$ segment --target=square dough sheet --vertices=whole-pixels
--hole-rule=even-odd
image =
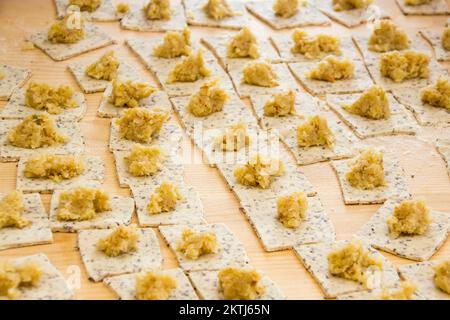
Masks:
[[[0,101],[7,100],[9,99],[15,90],[19,88],[30,78],[31,74],[31,70],[24,68],[18,68],[18,67],[0,64],[0,73],[5,77],[0,80]]]
[[[104,47],[115,43],[114,39],[104,32],[97,26],[86,24],[85,27],[85,38],[76,43],[70,44],[51,43],[47,38],[47,31],[43,31],[30,35],[29,39],[34,45],[40,49],[55,61],[62,61],[102,47]]]
[[[404,0],[395,0],[404,15],[445,15],[450,14],[450,9],[446,0],[432,0],[431,3],[416,6],[406,5]]]
[[[450,217],[448,213],[442,213],[430,209],[430,216],[432,221],[427,231],[422,235],[416,235],[412,236],[402,235],[395,239],[390,237],[389,229],[386,221],[388,217],[392,215],[395,207],[401,203],[403,199],[389,199],[384,204],[356,234],[356,237],[371,245],[376,248],[410,260],[422,261],[427,260],[438,251],[445,241],[450,230]]]
[[[80,251],[81,258],[86,268],[87,273],[90,279],[96,282],[100,281],[107,277],[112,276],[140,272],[144,270],[161,267],[163,260],[160,250],[160,246],[155,233],[151,228],[145,229],[138,229],[139,237],[137,244],[137,250],[133,252],[128,253],[115,257],[110,257],[97,249],[97,244],[99,240],[104,238],[111,234],[113,230],[106,229],[92,230],[82,230],[78,232],[78,247]]]
[[[355,281],[331,275],[329,271],[327,257],[330,252],[347,244],[349,242],[341,240],[334,242],[326,242],[315,244],[295,246],[294,251],[306,269],[318,283],[321,288],[326,298],[334,298],[340,295],[355,292],[368,290],[365,286]],[[395,267],[384,256],[368,245],[366,247],[374,257],[381,260],[383,264],[383,269],[381,273],[381,287],[391,287],[397,284],[400,280]]]
[[[450,177],[450,140],[437,140],[436,143],[437,149],[440,154],[442,157],[446,165],[447,170]]]
[[[117,12],[114,2],[111,0],[102,0],[99,7],[93,12],[83,11],[81,12],[84,19],[87,21],[108,22],[120,20],[121,14]],[[70,0],[54,0],[56,8],[57,14],[57,18],[60,19],[64,18],[67,10],[70,4]]]
[[[181,268],[186,271],[218,270],[228,266],[233,265],[240,267],[246,267],[249,263],[249,259],[243,245],[237,237],[230,231],[226,225],[222,224],[198,224],[196,225],[184,225],[160,226],[159,229],[165,241],[169,246],[174,254]],[[200,256],[197,260],[192,260],[188,258],[182,253],[177,250],[183,231],[189,228],[195,232],[214,232],[219,246],[218,252]]]
[[[219,271],[197,271],[193,272],[189,272],[188,275],[200,298],[206,300],[225,300],[224,296],[219,289],[218,275]],[[276,284],[261,271],[257,270],[258,273],[262,276],[261,280],[261,284],[265,287],[265,292],[256,300],[282,300],[286,299],[285,295],[281,291]],[[254,269],[248,268],[250,270]]]
[[[47,213],[43,205],[39,194],[24,194],[23,197],[24,209],[21,213],[21,216],[32,223],[22,229],[9,227],[0,229],[0,250],[4,250],[6,249],[51,243],[53,242],[53,238]],[[6,194],[0,192],[0,199],[2,199]]]
[[[8,138],[9,132],[23,121],[21,120],[0,120],[0,162],[6,162],[17,161],[23,157],[32,157],[44,154],[82,154],[85,149],[85,144],[79,126],[77,122],[59,121],[55,121],[56,131],[68,139],[67,143],[58,144],[54,146],[37,148],[38,149],[30,149],[13,146],[9,143]]]
[[[105,278],[103,281],[117,296],[121,300],[137,300],[136,295],[136,277],[149,271],[154,272],[158,274],[170,276],[174,278],[176,282],[176,287],[168,298],[167,300],[198,300],[198,297],[193,287],[188,278],[184,273],[182,269],[176,268],[171,269],[151,269],[144,271],[141,273],[126,274],[112,277]]]
[[[412,114],[402,105],[398,103],[392,95],[388,93],[388,97],[390,106],[390,115],[388,119],[373,120],[349,112],[344,109],[344,106],[353,104],[360,96],[360,94],[350,94],[348,95],[327,95],[326,98],[328,104],[349,127],[353,129],[355,133],[359,138],[363,139],[376,136],[405,134],[410,135],[414,135],[418,129],[416,121]]]
[[[290,249],[297,245],[328,241],[335,241],[335,230],[318,197],[307,197],[308,207],[305,218],[297,228],[287,228],[277,219],[277,198],[283,195],[276,195],[276,197],[264,199],[248,199],[243,203],[241,203],[244,212],[262,243],[265,250],[269,252]],[[291,190],[292,193],[297,190]]]
[[[388,291],[387,292],[390,294],[394,294],[400,290],[402,290],[401,283],[399,283],[394,286],[389,288],[384,288],[382,289],[380,288],[372,290],[362,291],[340,295],[336,297],[339,300],[384,300],[380,298],[383,293],[383,289]],[[421,297],[419,297],[417,293],[413,293],[411,297],[411,300],[425,300]]]
[[[443,29],[439,31],[439,32],[431,30],[424,30],[420,31],[420,32],[425,39],[430,43],[433,48],[436,58],[439,61],[449,61],[450,59],[450,51],[445,50],[442,44],[442,37],[444,29]]]
[[[178,201],[174,210],[157,214],[150,214],[147,209],[148,204],[151,196],[159,185],[151,186],[131,186],[132,193],[136,203],[136,210],[140,226],[145,227],[156,227],[162,225],[202,224],[206,223],[204,216],[203,204],[198,193],[194,187],[188,186],[183,183],[177,184],[183,197],[184,198]]]
[[[69,179],[56,182],[50,179],[38,179],[28,178],[23,175],[28,158],[21,158],[18,164],[17,173],[16,188],[28,193],[32,192],[47,193],[51,193],[57,189],[65,189],[70,188],[76,185],[89,183],[93,181],[100,182],[104,180],[105,174],[105,169],[104,164],[101,158],[97,156],[82,156],[85,163],[85,171],[79,176]]]
[[[330,20],[318,10],[311,5],[305,6],[301,6],[297,14],[289,18],[283,18],[276,15],[273,10],[273,0],[264,0],[262,1],[247,1],[246,5],[248,10],[254,15],[261,20],[273,28],[278,30],[291,28],[313,26],[322,26],[330,24]]]

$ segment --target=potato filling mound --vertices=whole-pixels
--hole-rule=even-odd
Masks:
[[[334,82],[338,80],[342,80],[351,78],[354,74],[354,64],[351,60],[347,59],[340,59],[334,56],[327,56],[318,63],[309,73],[309,77],[312,79],[330,82]]]
[[[230,6],[226,0],[209,0],[206,4],[203,8],[203,9],[209,17],[215,20],[221,20],[225,18],[234,16],[235,14]]]
[[[284,92],[273,93],[271,99],[267,101],[264,107],[264,115],[271,117],[281,117],[296,114],[295,104],[296,98],[296,91],[291,89]]]
[[[187,229],[183,231],[180,241],[179,240],[177,250],[184,254],[187,258],[192,260],[196,260],[200,257],[207,254],[217,253],[219,249],[219,244],[218,244],[216,236],[214,232],[195,232],[190,229]]]
[[[162,151],[159,146],[155,145],[147,147],[136,144],[128,155],[124,159],[126,165],[129,173],[134,176],[139,177],[144,176],[148,176],[152,175],[161,170],[163,164],[164,156]]]
[[[406,79],[423,78],[429,78],[429,64],[430,60],[429,56],[423,53],[412,51],[399,52],[399,50],[382,54],[380,60],[380,69],[382,76],[389,78],[398,83],[402,82]]]
[[[221,270],[218,275],[219,289],[226,300],[253,300],[258,298],[265,292],[266,288],[261,282],[262,276],[255,270],[248,270],[230,267],[228,267]]]
[[[414,294],[416,290],[416,286],[413,284],[405,281],[401,283],[401,288],[394,292],[391,292],[387,289],[386,288],[382,290],[380,297],[381,300],[411,300],[413,295]]]
[[[167,20],[171,19],[172,11],[170,7],[170,0],[150,0],[146,6],[144,7],[144,11],[147,18],[147,19],[152,20]]]
[[[395,50],[403,50],[409,48],[409,40],[407,35],[404,31],[400,29],[389,19],[382,19],[377,21],[374,25],[374,29],[370,37],[368,42],[368,46],[369,50],[377,52],[385,52]]]
[[[338,11],[344,11],[358,9],[363,9],[367,8],[370,4],[372,4],[373,0],[333,0],[332,5],[333,3],[333,10]]]
[[[423,103],[433,105],[431,106],[443,108],[450,109],[450,82],[448,78],[441,77],[436,84],[423,88],[420,92],[421,99]]]
[[[68,14],[60,21],[56,22],[52,25],[48,31],[48,40],[52,43],[59,43],[68,44],[75,43],[85,38],[84,22],[79,12],[75,12]]]
[[[339,38],[330,35],[324,34],[319,34],[314,36],[310,36],[307,32],[301,29],[295,29],[292,35],[292,39],[295,45],[291,49],[291,53],[296,53],[304,55],[307,59],[315,59],[324,57],[327,54],[332,54],[341,55],[341,44]]]
[[[282,176],[285,172],[285,168],[283,163],[279,159],[271,158],[266,157],[260,154],[257,154],[249,160],[245,165],[241,167],[237,167],[234,171],[234,176],[237,182],[243,185],[248,186],[255,187],[259,187],[263,189],[267,189],[270,185],[275,177]]]
[[[194,93],[190,98],[187,108],[190,113],[197,117],[205,117],[214,113],[222,111],[225,104],[229,99],[229,96],[227,92],[219,86],[219,82],[216,80],[204,83],[200,88],[198,92]]]
[[[21,229],[27,226],[31,223],[29,220],[22,217],[21,214],[24,210],[23,197],[22,193],[19,191],[12,191],[4,196],[0,201],[0,230],[3,228],[19,228]]]
[[[287,196],[279,197],[277,200],[277,212],[279,221],[287,228],[297,228],[300,224],[301,221],[305,218],[306,212],[308,208],[308,203],[307,198],[305,194],[301,192],[295,192]]]
[[[171,295],[176,288],[177,287],[177,283],[175,278],[169,275],[166,275],[151,271],[146,273],[142,274],[136,276],[136,291],[135,295],[138,300],[167,300]]]
[[[386,93],[384,89],[380,86],[374,85],[365,91],[355,102],[350,105],[343,105],[344,109],[351,113],[356,114],[363,117],[374,120],[387,119],[390,117],[390,106],[388,98]]]
[[[109,211],[111,210],[110,200],[108,194],[98,189],[84,187],[80,187],[72,190],[61,192],[57,208],[57,219],[60,221],[81,221],[90,220],[96,217],[98,213]]]
[[[273,10],[275,14],[276,15],[283,18],[290,18],[294,16],[298,13],[300,4],[300,0],[275,0],[274,4],[273,5]]]
[[[37,287],[42,277],[42,271],[39,265],[32,263],[25,263],[19,266],[15,266],[8,262],[2,262],[0,265],[0,301],[2,296],[8,299],[16,299],[20,298],[21,294],[20,289],[23,288]]]
[[[5,79],[6,75],[4,73],[0,71],[0,81],[4,79]]]
[[[53,119],[43,114],[39,115],[35,114],[27,117],[20,123],[16,127],[12,128],[8,135],[8,141],[11,145],[22,148],[34,149],[53,146],[67,142],[68,138],[58,133]]]
[[[126,110],[121,118],[115,121],[119,128],[120,138],[141,143],[147,143],[152,141],[154,136],[158,135],[163,125],[170,117],[168,113],[159,109],[151,110],[139,107]]]
[[[445,28],[443,33],[442,36],[442,45],[445,50],[450,51],[450,26],[449,26]]]
[[[99,8],[99,5],[100,7],[102,1],[100,0],[70,0],[69,3],[70,5],[74,5],[79,7],[81,11],[85,11],[92,12]]]
[[[327,258],[329,271],[334,276],[355,281],[364,285],[369,289],[371,288],[369,277],[375,273],[383,270],[382,262],[380,259],[373,257],[372,253],[359,242],[353,241],[345,245],[330,252]]]
[[[135,224],[128,226],[122,225],[118,227],[106,237],[101,239],[97,243],[97,249],[105,254],[110,257],[115,257],[129,253],[137,251],[138,245],[139,233],[137,228]]]
[[[278,75],[274,71],[271,64],[263,61],[253,62],[249,63],[244,67],[243,72],[243,79],[244,83],[257,86],[264,87],[275,87],[279,85],[278,80]]]
[[[113,80],[112,85],[112,89],[111,94],[108,100],[112,104],[117,107],[127,107],[131,108],[138,107],[140,103],[140,100],[147,98],[157,90],[156,88],[152,87],[146,83],[140,82],[134,82],[130,80],[124,81]]]
[[[164,36],[163,41],[160,45],[156,46],[153,50],[153,55],[157,57],[169,59],[189,55],[191,52],[191,48],[190,31],[187,27],[182,31],[167,31]]]
[[[200,49],[195,53],[191,53],[186,57],[182,61],[175,65],[174,69],[170,72],[166,81],[167,83],[184,82],[194,82],[200,79],[210,76],[211,72],[206,66],[202,50]]]
[[[29,107],[34,109],[46,111],[51,114],[59,114],[66,109],[73,108],[77,107],[77,102],[73,98],[74,93],[71,87],[63,85],[58,87],[52,87],[45,83],[39,83],[31,82],[25,93],[25,105]]]
[[[118,3],[116,7],[116,11],[119,13],[123,14],[128,12],[130,8],[128,3]]]
[[[39,179],[50,179],[56,182],[73,178],[82,174],[85,170],[85,163],[81,158],[73,155],[41,155],[27,161],[25,165],[24,176],[28,178]]]
[[[229,58],[250,58],[255,59],[260,56],[258,46],[258,41],[255,35],[251,31],[248,27],[244,27],[241,31],[234,36],[227,45],[227,54]]]
[[[402,235],[421,235],[425,233],[431,223],[430,213],[423,200],[411,200],[409,201],[404,201],[397,205],[394,209],[393,215],[389,216],[386,222],[388,226],[390,235],[393,238],[397,238]]]
[[[384,168],[383,153],[377,151],[373,149],[367,149],[356,159],[349,165],[349,170],[346,174],[346,179],[352,187],[360,189],[367,190],[373,189],[385,185],[385,177]]]
[[[216,137],[214,143],[214,149],[224,151],[237,151],[243,148],[243,147],[247,147],[250,143],[250,137],[248,132],[248,128],[247,124],[243,122],[240,122],[229,126],[224,129],[224,132]]]
[[[434,0],[404,0],[404,2],[406,5],[413,6],[417,6],[427,4],[432,2]]]
[[[450,261],[448,260],[441,263],[434,267],[435,274],[434,277],[434,282],[437,287],[444,292],[448,294],[450,294]]]
[[[120,63],[118,59],[114,55],[114,51],[109,51],[103,55],[100,59],[93,63],[88,66],[85,71],[86,75],[92,78],[99,80],[103,80],[110,81],[117,78],[117,71],[119,67]]]
[[[336,139],[334,134],[328,125],[327,119],[324,117],[319,115],[315,115],[310,117],[302,124],[297,127],[297,145],[302,148],[306,148],[316,146],[323,146],[332,147]]]
[[[178,186],[168,182],[164,182],[155,189],[149,200],[147,207],[148,212],[153,215],[154,214],[159,214],[165,212],[169,212],[175,209],[179,201],[184,199],[184,198],[179,189]]]

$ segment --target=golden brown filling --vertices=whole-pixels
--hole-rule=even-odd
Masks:
[[[404,0],[404,2],[406,5],[413,6],[417,6],[427,4],[432,2],[434,0]]]
[[[408,51],[402,52],[394,51],[382,54],[380,60],[380,69],[382,76],[389,78],[398,83],[404,81],[405,79],[424,78],[429,78],[429,64],[430,58],[426,54],[413,51]]]
[[[69,3],[70,5],[74,5],[79,7],[81,11],[85,11],[92,12],[99,8],[99,5],[100,7],[102,1],[100,0],[70,0]]]
[[[25,93],[25,105],[38,110],[42,110],[46,111],[51,114],[59,114],[66,109],[73,108],[77,107],[77,103],[73,99],[74,92],[71,87],[62,85],[58,87],[52,87],[45,83],[39,83],[31,82]]]
[[[248,161],[245,165],[241,167],[237,167],[234,172],[234,176],[237,182],[245,186],[258,187],[265,189],[269,187],[275,177],[278,177],[284,174],[285,170],[284,164],[280,160],[267,158],[260,154],[256,154],[255,156]]]
[[[137,251],[138,247],[139,233],[136,225],[126,226],[122,225],[118,227],[106,237],[99,240],[97,244],[97,249],[105,254],[110,257],[115,257],[129,253]]]
[[[50,179],[56,182],[60,182],[62,180],[66,180],[81,175],[85,170],[85,163],[81,158],[73,155],[41,155],[27,161],[25,165],[24,176],[28,178],[39,179]]]
[[[327,54],[341,55],[341,46],[339,38],[330,35],[324,34],[319,34],[314,36],[310,36],[307,32],[301,29],[295,29],[292,35],[292,39],[295,45],[291,48],[291,52],[300,54],[304,55],[307,59],[315,59],[324,57]]]
[[[117,78],[117,71],[119,67],[120,63],[118,59],[114,55],[114,51],[109,51],[103,55],[100,59],[93,63],[88,66],[85,71],[86,75],[98,80],[103,80],[110,81]]]
[[[32,263],[25,263],[19,266],[15,266],[8,262],[2,262],[0,265],[0,299],[3,297],[9,299],[15,299],[20,298],[21,294],[20,289],[23,288],[37,287],[42,277],[42,271],[39,265]]]
[[[75,12],[68,14],[60,21],[56,22],[52,25],[48,31],[48,40],[53,43],[59,43],[68,44],[75,43],[85,38],[84,22],[79,12]]]
[[[169,73],[168,78],[166,81],[167,83],[184,82],[194,82],[200,79],[210,76],[211,72],[206,66],[202,50],[200,49],[195,53],[191,53],[175,66],[173,70]]]
[[[219,249],[219,244],[218,244],[216,236],[214,232],[195,232],[190,229],[183,230],[183,232],[180,240],[178,244],[177,250],[184,254],[187,258],[192,260],[196,260],[200,257],[207,254],[217,253]]]
[[[237,151],[244,147],[247,147],[250,143],[250,137],[248,132],[248,128],[247,124],[243,122],[240,122],[229,126],[225,128],[224,132],[215,138],[214,145],[214,150],[229,151]]]
[[[128,155],[124,159],[126,165],[129,173],[134,176],[139,177],[144,176],[148,176],[152,175],[161,170],[163,164],[164,156],[162,151],[158,145],[147,147],[136,144]]]
[[[374,29],[370,37],[368,42],[368,46],[369,50],[379,52],[385,52],[395,50],[403,50],[409,48],[409,40],[407,35],[404,31],[400,29],[389,19],[382,19],[377,21],[374,25]]]
[[[226,0],[209,0],[206,4],[203,8],[203,9],[209,17],[215,20],[221,20],[225,18],[234,16],[235,14],[230,6]]]
[[[450,82],[448,78],[442,77],[435,83],[437,84],[423,88],[420,92],[421,99],[424,104],[429,104],[435,107],[450,109]]]
[[[294,16],[298,13],[300,5],[300,1],[298,0],[275,0],[274,4],[273,5],[273,10],[277,16],[284,18],[290,18]]]
[[[141,100],[147,98],[157,90],[156,88],[152,87],[146,83],[140,82],[135,82],[128,80],[124,82],[116,80],[113,80],[112,85],[112,91],[108,101],[117,107],[127,107],[131,108],[138,107]]]
[[[332,5],[333,3],[333,9],[336,11],[344,11],[358,9],[363,9],[367,8],[370,4],[372,4],[373,0],[333,0]]]
[[[449,26],[445,28],[443,33],[442,36],[442,45],[445,50],[450,51],[450,28]]]
[[[258,61],[249,63],[244,67],[243,72],[243,79],[244,83],[257,86],[264,87],[275,87],[279,85],[278,80],[278,76],[274,71],[271,64],[261,61]]]
[[[227,92],[219,86],[218,80],[213,80],[202,85],[197,93],[194,93],[190,98],[187,108],[190,113],[197,117],[205,117],[214,113],[222,111],[225,104],[229,99],[229,96]]]
[[[153,50],[153,55],[157,57],[164,58],[174,58],[189,55],[191,52],[190,30],[186,27],[181,31],[167,31],[164,36],[162,44],[156,46]]]
[[[332,147],[335,141],[335,136],[331,129],[329,128],[327,120],[325,117],[319,115],[315,115],[310,117],[302,124],[297,127],[297,142],[298,146],[302,148],[306,148],[316,146],[323,146]]]
[[[434,277],[434,282],[437,287],[444,292],[448,294],[450,294],[450,261],[448,260],[441,263],[434,267],[435,274]]]
[[[391,237],[396,238],[402,235],[421,235],[425,233],[431,223],[431,220],[428,209],[422,200],[415,201],[411,200],[409,201],[404,201],[397,205],[394,209],[393,215],[389,216],[387,220],[387,223]]]
[[[166,275],[155,272],[146,272],[148,273],[141,274],[136,277],[136,298],[139,300],[167,300],[176,288],[177,287],[177,283],[175,278],[169,275]]]
[[[72,190],[61,192],[57,209],[57,219],[61,221],[81,221],[94,219],[98,213],[110,211],[111,207],[108,194],[98,189],[84,187],[80,187]]]
[[[327,56],[318,63],[309,73],[309,78],[313,79],[330,82],[334,82],[338,80],[342,80],[347,79],[353,77],[354,71],[354,65],[352,61],[348,59],[340,59],[334,56]]]
[[[385,185],[385,177],[384,168],[383,153],[377,151],[373,149],[367,149],[356,159],[349,165],[349,170],[346,174],[346,178],[349,183],[352,187],[360,189],[367,190],[373,189]]]
[[[23,198],[23,194],[19,191],[12,191],[4,196],[0,201],[0,230],[3,228],[19,228],[21,229],[27,226],[31,223],[28,219],[23,218],[21,215],[24,209]]]
[[[116,11],[119,13],[123,14],[128,12],[130,8],[128,3],[118,3],[116,7]]]
[[[0,70],[0,81],[5,79],[6,75],[2,72]]]
[[[274,93],[269,101],[265,104],[264,109],[264,115],[271,117],[281,117],[295,114],[296,112],[295,106],[296,94],[295,90],[290,89],[287,91],[278,93]]]
[[[279,221],[287,228],[296,228],[300,225],[301,221],[305,218],[308,207],[308,203],[307,198],[305,194],[301,192],[295,192],[287,196],[279,197],[277,200],[277,212]]]
[[[388,119],[390,115],[390,106],[388,98],[386,93],[382,87],[375,85],[365,91],[353,104],[349,105],[343,105],[344,109],[351,113],[370,119],[377,120],[384,119]]]
[[[221,270],[218,275],[219,289],[227,300],[253,300],[258,298],[265,292],[266,288],[261,282],[262,276],[255,270],[248,270],[228,267]]]
[[[229,58],[250,58],[255,59],[260,56],[258,46],[258,42],[255,36],[248,27],[244,27],[240,32],[235,35],[227,45],[227,54]]]
[[[151,196],[148,204],[147,209],[150,214],[159,214],[165,212],[169,212],[175,209],[179,201],[184,199],[177,185],[168,182],[164,182],[155,189]]]
[[[387,289],[386,288],[382,290],[380,297],[381,300],[411,300],[413,295],[414,294],[416,290],[416,286],[413,284],[405,281],[401,283],[401,288],[394,292],[391,292]]]
[[[170,7],[170,0],[150,0],[146,6],[145,5],[144,10],[146,17],[150,20],[167,20],[171,19],[172,11]]]

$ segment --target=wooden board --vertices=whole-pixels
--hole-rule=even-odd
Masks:
[[[291,251],[265,253],[258,239],[238,207],[237,201],[215,169],[202,164],[197,150],[193,149],[197,160],[193,162],[186,157],[186,181],[198,189],[204,205],[208,223],[223,222],[237,235],[244,244],[253,265],[267,273],[280,287],[289,299],[321,299],[322,294],[318,286]],[[96,56],[112,48],[121,57],[125,57],[129,63],[137,67],[149,81],[154,81],[151,75],[123,43],[124,39],[130,37],[146,38],[161,36],[153,33],[141,33],[121,30],[118,23],[96,23],[117,39],[117,45],[103,49],[63,62],[56,63],[37,49],[22,51],[24,36],[46,27],[55,18],[55,8],[52,0],[1,0],[0,5],[0,62],[30,68],[33,72],[32,81],[47,81],[53,84],[69,84],[77,88],[76,83],[65,67],[69,63],[90,56]],[[448,127],[437,129],[423,127],[418,137],[388,137],[369,140],[370,144],[377,146],[381,144],[389,151],[397,154],[408,175],[409,184],[414,195],[425,199],[428,205],[435,210],[450,212],[450,180],[442,160],[431,143],[437,137],[450,137],[450,131]],[[88,280],[78,252],[75,248],[75,234],[55,234],[54,244],[9,250],[0,252],[0,258],[23,256],[40,252],[45,253],[69,281],[77,286],[76,297],[80,299],[105,299],[114,298],[113,293],[103,284],[94,284]],[[302,168],[312,183],[317,187],[320,197],[336,228],[338,239],[348,239],[366,222],[379,206],[344,206],[337,180],[329,164],[323,163]],[[120,195],[129,195],[129,190],[119,188],[114,168],[112,154],[108,151],[109,119],[101,119],[95,115],[102,94],[87,94],[88,113],[81,123],[82,132],[86,139],[88,153],[101,156],[105,160],[107,178],[105,184],[107,190]],[[446,21],[446,17],[404,17],[392,0],[374,1],[384,8],[400,26],[411,32],[424,28],[441,30]],[[0,192],[7,192],[15,189],[16,163],[2,163],[0,167]],[[367,25],[350,30],[334,23],[331,28],[334,34],[369,33]],[[251,28],[261,37],[276,33],[251,16]],[[159,235],[166,268],[176,266],[176,261]],[[192,28],[195,39],[204,34],[225,34],[220,29]],[[450,241],[449,239],[433,259],[450,258]],[[409,262],[387,254],[385,255],[397,265]],[[184,145],[187,151],[193,147],[185,136]],[[42,196],[48,210],[49,196]],[[312,30],[321,28],[307,28]]]

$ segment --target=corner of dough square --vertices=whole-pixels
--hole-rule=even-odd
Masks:
[[[442,157],[446,165],[447,170],[450,177],[450,140],[439,140],[436,142],[436,146],[439,153]]]
[[[408,15],[445,15],[450,14],[450,9],[446,0],[431,0],[431,2],[423,5],[413,6],[405,4],[405,0],[395,0],[403,14]]]
[[[0,101],[9,100],[14,91],[18,89],[30,78],[31,74],[31,70],[24,68],[20,68],[3,64],[0,64],[0,72],[3,76],[3,79],[0,80]]]

